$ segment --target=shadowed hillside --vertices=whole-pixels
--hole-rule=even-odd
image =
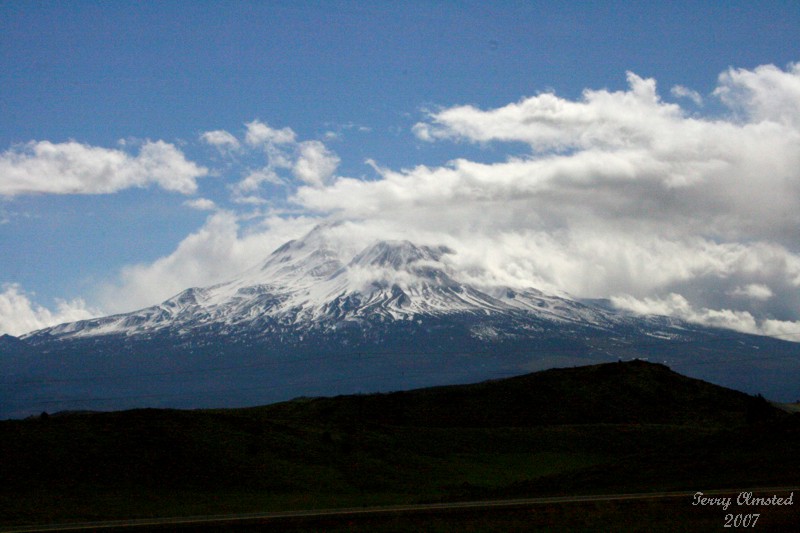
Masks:
[[[635,361],[547,371],[472,385],[441,387],[394,393],[302,399],[249,409],[181,411],[152,409],[102,413],[65,413],[0,422],[0,525],[137,517],[211,514],[361,505],[529,496],[790,485],[800,478],[800,460],[795,452],[800,442],[800,417],[774,408],[765,400],[682,376],[661,365]]]
[[[268,407],[266,412],[340,423],[356,421],[393,425],[438,427],[525,427],[559,424],[622,424],[626,423],[669,424],[736,425],[779,414],[763,399],[680,375],[663,365],[636,360],[624,363],[597,365],[566,369],[554,369],[516,377],[471,385],[439,387],[386,394],[354,395],[289,402]]]

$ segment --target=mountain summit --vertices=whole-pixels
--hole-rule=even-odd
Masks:
[[[800,344],[698,326],[663,317],[636,317],[603,306],[533,289],[474,285],[452,267],[455,251],[443,246],[425,246],[406,241],[380,240],[352,253],[343,253],[319,227],[303,238],[285,243],[262,262],[225,283],[184,291],[158,305],[127,313],[59,325],[0,342],[0,374],[6,380],[0,388],[0,417],[24,415],[48,409],[100,409],[142,406],[203,407],[252,405],[299,396],[381,391],[459,383],[515,375],[539,369],[639,358],[665,362],[678,371],[734,388],[790,401],[800,396]]]
[[[209,287],[188,289],[158,305],[129,313],[59,325],[27,334],[25,338],[35,343],[45,339],[61,339],[113,335],[138,336],[166,330],[180,336],[191,335],[199,329],[214,326],[249,330],[250,334],[266,335],[276,329],[313,330],[334,330],[339,327],[357,325],[367,328],[375,322],[466,314],[476,316],[508,316],[557,322],[571,322],[603,328],[620,322],[621,318],[616,314],[532,289],[520,291],[505,287],[481,288],[458,282],[443,257],[455,252],[447,247],[418,246],[408,241],[377,241],[357,253],[347,262],[314,231],[306,239],[288,242],[276,250],[261,264],[224,283]]]

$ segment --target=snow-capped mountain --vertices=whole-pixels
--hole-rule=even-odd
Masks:
[[[664,362],[683,373],[775,399],[793,400],[800,396],[800,344],[693,325],[664,317],[642,317],[624,314],[598,302],[581,302],[562,294],[548,294],[534,288],[486,287],[471,283],[451,265],[454,251],[442,246],[424,246],[405,241],[377,241],[350,253],[330,243],[325,228],[318,228],[303,238],[281,246],[260,264],[226,282],[208,287],[188,289],[158,305],[128,313],[58,325],[16,338],[4,336],[0,343],[0,417],[21,416],[46,410],[123,408],[141,406],[200,407],[251,405],[306,395],[381,391],[476,381],[557,366],[570,366],[638,357]]]
[[[130,313],[64,324],[29,334],[24,337],[35,342],[46,337],[63,339],[119,334],[133,336],[168,330],[181,335],[190,335],[196,329],[214,325],[229,330],[246,328],[265,334],[274,329],[271,325],[306,330],[333,330],[344,325],[358,324],[368,328],[372,322],[412,320],[416,318],[462,314],[484,316],[507,315],[606,327],[620,322],[620,316],[563,297],[545,294],[535,289],[517,290],[506,287],[479,288],[456,281],[453,272],[442,259],[453,251],[445,247],[417,246],[408,241],[377,241],[347,260],[313,233],[306,239],[288,242],[272,253],[266,261],[230,281],[209,287],[188,289],[158,305]]]

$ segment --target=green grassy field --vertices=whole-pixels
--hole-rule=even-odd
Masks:
[[[633,362],[551,371],[483,384],[387,394],[299,400],[250,409],[185,411],[155,410],[55,415],[0,422],[0,528],[21,525],[132,518],[201,515],[556,495],[573,495],[768,486],[792,486],[800,481],[800,415],[777,410],[764,400],[680,376],[659,365]],[[425,521],[424,531],[446,530],[448,519],[462,531],[492,530],[479,513],[451,513],[443,518],[431,515],[375,519],[389,530],[408,519]],[[597,520],[619,521],[630,513],[610,504],[597,504],[536,511],[556,514],[564,530],[582,531],[576,509],[592,508]],[[486,513],[485,519],[511,530],[531,519],[524,510]],[[685,523],[705,515],[683,500],[662,522],[683,514]],[[665,513],[643,503],[630,520],[642,525]],[[718,510],[711,518],[720,526],[724,513]],[[794,508],[767,511],[775,518]]]

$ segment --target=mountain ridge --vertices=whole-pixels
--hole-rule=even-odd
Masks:
[[[257,265],[224,283],[187,289],[157,305],[137,311],[54,326],[0,344],[0,373],[5,380],[0,388],[0,416],[25,416],[52,405],[67,409],[116,409],[147,405],[161,407],[233,407],[283,400],[296,396],[386,391],[461,383],[515,375],[541,369],[640,358],[665,363],[683,373],[751,393],[761,393],[781,402],[800,398],[800,344],[697,325],[666,317],[636,316],[613,309],[604,302],[579,301],[562,294],[548,294],[534,287],[482,286],[467,282],[448,259],[455,251],[443,246],[418,245],[406,240],[377,240],[346,253],[329,241],[325,228],[317,228],[303,238],[285,243]]]
[[[406,391],[303,399],[304,409],[334,423],[352,422],[433,427],[527,427],[558,424],[702,424],[735,425],[783,417],[783,413],[764,399],[676,373],[665,365],[635,359],[630,361],[543,370],[522,375],[467,384],[431,387]]]
[[[314,321],[319,323],[376,318],[407,320],[417,315],[456,313],[533,313],[545,319],[602,324],[622,321],[622,315],[586,305],[566,298],[545,294],[535,289],[516,289],[500,286],[487,289],[456,281],[441,260],[444,255],[455,252],[446,247],[418,246],[406,241],[377,241],[358,252],[346,263],[326,245],[311,249],[304,241],[290,241],[276,250],[262,263],[230,281],[206,287],[189,288],[159,304],[136,311],[58,325],[22,335],[34,343],[47,336],[59,338],[114,334],[134,335],[143,330],[151,331],[176,325],[189,326],[217,322],[233,324],[267,316],[295,324]]]

